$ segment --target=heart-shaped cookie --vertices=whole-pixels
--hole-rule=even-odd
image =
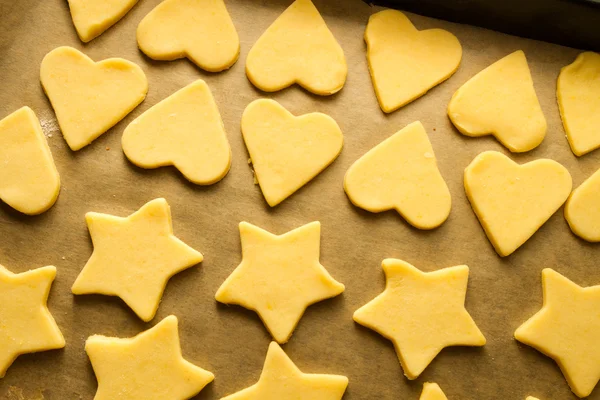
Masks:
[[[246,72],[249,79],[255,86],[264,91],[271,92],[278,91],[296,83],[311,92],[320,95],[330,95],[341,90],[345,82],[347,74],[347,66],[343,51],[311,0],[296,0],[280,15],[258,40],[249,52],[246,62]]]
[[[43,213],[54,204],[58,196],[60,188],[60,179],[53,160],[52,155],[41,128],[40,123],[35,114],[29,107],[23,107],[0,121],[0,199],[20,212],[31,215]]]
[[[413,122],[373,148],[353,164],[347,172],[344,181],[345,191],[354,205],[372,212],[379,212],[395,209],[412,225],[421,229],[432,229],[442,224],[448,217],[451,207],[451,197],[447,186],[438,169],[434,153],[423,125],[419,122]]]
[[[123,151],[130,161],[140,167],[149,169],[173,164],[190,182],[202,185],[212,184],[222,179],[230,168],[231,152],[219,111],[208,86],[203,80],[198,80],[158,103],[138,117],[125,129],[122,139]]]
[[[150,58],[158,60],[173,60],[186,57],[202,69],[213,72],[218,72],[229,68],[237,61],[240,49],[239,37],[227,10],[223,0],[165,0],[144,17],[137,29],[137,40],[139,48]]]
[[[88,42],[100,35],[123,17],[136,4],[138,0],[68,0],[71,16],[78,35],[83,42]]]
[[[600,54],[591,52],[584,52],[579,55],[573,63],[562,68],[557,83],[557,98],[563,123],[571,149],[575,155],[580,156],[600,147]]]
[[[275,206],[306,184],[334,161],[341,151],[343,143],[343,134],[334,119],[322,113],[311,113],[296,117],[274,100],[260,99],[249,104],[243,114],[241,124],[242,134],[252,162],[255,174],[265,199],[270,206]]]
[[[475,137],[492,135],[512,152],[526,152],[538,146],[544,139],[547,127],[546,121],[537,98],[525,54],[519,50],[501,59],[480,72],[468,81],[455,92],[448,106],[448,116],[457,129],[464,135]]]
[[[48,53],[41,63],[40,73],[42,86],[54,109],[60,128],[69,147],[75,151],[84,147],[116,124],[144,100],[148,89],[147,79],[141,68],[132,62],[119,58],[111,58],[96,63],[84,54],[71,47],[59,47]]]
[[[493,151],[487,151],[478,155],[464,171],[464,185],[467,196],[476,215],[495,249],[500,256],[506,256],[511,254],[531,237],[560,207],[568,197],[572,187],[572,179],[567,169],[555,161],[548,159],[540,159],[520,165],[501,153]]]
[[[592,242],[600,242],[600,209],[597,204],[600,204],[600,168],[572,192],[565,206],[565,217],[572,231],[577,235],[585,240]]]
[[[367,58],[373,84],[381,109],[387,113],[392,112],[423,95],[433,87],[449,78],[457,69],[460,63],[462,55],[462,48],[457,38],[449,32],[441,29],[433,29],[418,31],[404,14],[395,10],[385,10],[372,15],[369,19],[364,37],[367,47]]]

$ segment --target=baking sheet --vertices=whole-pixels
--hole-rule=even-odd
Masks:
[[[418,399],[424,381],[438,382],[450,399],[522,399],[531,394],[543,399],[575,399],[554,361],[512,339],[514,330],[541,307],[541,269],[551,267],[583,286],[600,284],[600,271],[597,266],[600,246],[589,244],[572,235],[560,210],[517,252],[504,260],[497,256],[470,208],[462,184],[463,169],[482,150],[507,151],[492,138],[466,138],[451,126],[444,110],[453,92],[475,73],[516,49],[525,50],[549,129],[545,141],[533,151],[512,157],[520,163],[547,156],[568,167],[576,187],[600,166],[600,150],[578,159],[569,151],[555,98],[555,83],[560,68],[574,60],[577,50],[409,14],[418,29],[437,27],[452,31],[463,45],[463,62],[455,75],[418,100],[387,116],[377,106],[367,69],[363,31],[372,9],[359,0],[318,0],[314,1],[344,50],[350,69],[344,90],[331,97],[314,96],[296,86],[268,96],[255,89],[244,76],[244,61],[252,44],[288,4],[287,0],[227,0],[227,5],[241,38],[241,58],[229,71],[217,74],[203,72],[188,61],[154,62],[138,51],[135,39],[136,25],[160,0],[142,0],[120,22],[86,46],[77,39],[65,0],[0,1],[0,77],[0,117],[28,104],[39,115],[64,185],[57,204],[39,217],[24,217],[5,205],[0,205],[0,263],[15,272],[55,264],[59,271],[49,299],[49,306],[68,343],[64,350],[20,356],[0,382],[0,399],[92,399],[97,384],[84,350],[84,341],[92,333],[124,337],[135,335],[171,313],[179,317],[183,354],[188,360],[215,373],[216,379],[196,399],[216,399],[257,382],[270,338],[258,316],[241,308],[217,305],[213,294],[241,260],[238,223],[243,220],[280,234],[316,219],[322,222],[321,261],[333,277],[346,285],[345,294],[310,307],[284,349],[304,372],[344,374],[350,381],[345,399]],[[352,322],[352,313],[383,290],[382,258],[399,257],[426,271],[461,264],[471,267],[466,307],[489,342],[482,348],[452,348],[444,350],[415,382],[405,379],[390,341]],[[171,205],[175,235],[205,255],[205,262],[170,279],[156,318],[149,325],[142,322],[118,299],[105,296],[73,296],[69,289],[93,250],[83,216],[88,210],[126,216],[155,197],[165,197]],[[205,188],[189,184],[173,167],[146,171],[130,165],[120,150],[121,134],[129,122],[162,99],[199,77],[207,81],[220,108],[233,153],[231,172],[219,183]],[[414,120],[422,121],[428,132],[443,175],[452,193],[453,210],[446,224],[427,233],[413,228],[392,211],[374,215],[351,206],[342,188],[345,170],[367,150]],[[138,63],[148,76],[150,90],[146,100],[119,124],[80,152],[71,152],[62,138],[52,111],[39,82],[39,65],[45,53],[60,45],[75,46],[96,60],[118,56]],[[346,140],[340,157],[312,182],[274,209],[269,208],[254,182],[238,124],[246,104],[265,95],[275,99],[296,114],[320,110],[337,119]],[[600,388],[589,398],[600,399]]]

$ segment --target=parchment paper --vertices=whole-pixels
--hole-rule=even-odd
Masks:
[[[348,80],[342,91],[331,97],[316,97],[296,86],[274,94],[264,94],[253,88],[244,74],[244,61],[251,46],[288,4],[288,0],[226,0],[241,39],[241,59],[228,71],[216,74],[203,72],[187,60],[155,63],[138,50],[134,34],[138,23],[160,0],[142,0],[121,21],[89,44],[83,45],[76,35],[65,0],[5,0],[0,3],[0,118],[25,105],[32,107],[40,119],[62,179],[62,190],[56,206],[38,217],[24,217],[3,204],[0,208],[0,263],[16,273],[50,264],[59,268],[48,304],[67,341],[66,349],[19,357],[0,382],[0,399],[93,399],[97,384],[83,346],[89,334],[131,337],[172,313],[179,317],[183,354],[188,360],[215,373],[216,379],[196,399],[216,399],[257,382],[271,337],[255,314],[241,308],[218,305],[214,299],[215,291],[241,260],[238,223],[246,220],[278,235],[316,219],[322,222],[321,262],[347,289],[343,295],[310,307],[284,350],[304,372],[346,374],[350,382],[344,399],[418,399],[424,381],[438,382],[450,399],[522,399],[531,394],[547,400],[575,398],[554,361],[512,339],[514,330],[542,306],[541,269],[551,267],[583,286],[600,284],[599,246],[586,243],[572,234],[560,210],[515,254],[502,260],[493,250],[466,199],[462,182],[464,169],[477,154],[485,150],[507,151],[492,138],[466,138],[454,130],[445,113],[452,93],[477,72],[516,49],[525,50],[549,128],[545,141],[532,152],[511,157],[521,163],[545,156],[559,161],[570,170],[576,187],[600,166],[600,150],[578,159],[568,147],[555,98],[555,86],[560,67],[573,62],[578,50],[408,14],[419,30],[436,27],[452,31],[463,45],[463,60],[456,74],[421,98],[388,116],[380,112],[367,70],[363,33],[369,15],[375,11],[359,0],[319,0],[315,2],[345,52],[349,66]],[[416,382],[406,380],[390,342],[351,321],[353,312],[383,290],[382,258],[399,257],[426,271],[467,263],[471,269],[466,307],[488,340],[485,348],[454,348],[443,350]],[[149,325],[142,322],[118,299],[105,296],[73,296],[69,288],[93,251],[83,215],[90,210],[126,217],[149,200],[164,196],[171,205],[175,235],[205,255],[205,262],[170,279],[156,318]],[[189,184],[174,167],[146,171],[131,165],[120,149],[121,134],[128,123],[157,102],[200,77],[213,89],[233,152],[232,169],[223,181],[205,188]],[[427,129],[443,175],[452,193],[452,212],[445,225],[427,233],[410,227],[395,211],[372,214],[353,207],[343,192],[343,176],[348,167],[369,149],[414,120],[420,120]],[[71,153],[63,140],[50,105],[39,84],[39,65],[45,53],[62,44],[79,48],[95,60],[121,56],[141,65],[148,77],[150,90],[145,101],[120,123],[83,150]],[[238,124],[245,106],[259,97],[272,97],[296,114],[321,110],[336,119],[345,135],[344,148],[339,158],[312,182],[274,209],[269,208],[254,182]],[[600,388],[589,398],[600,399]]]

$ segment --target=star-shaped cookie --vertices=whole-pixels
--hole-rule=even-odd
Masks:
[[[173,235],[170,209],[165,199],[159,198],[149,202],[133,214],[125,218],[91,212],[86,214],[86,219],[94,247],[92,255],[74,283],[72,289],[73,294],[86,294],[95,293],[120,297],[142,320],[149,321],[154,317],[167,282],[171,276],[202,261],[203,255],[187,245]]]
[[[327,400],[341,400],[348,384],[348,378],[344,376],[321,374],[308,374],[301,372],[275,341],[270,343],[263,369],[258,382],[254,385],[221,399],[222,400],[271,400],[294,399]]]
[[[193,397],[215,378],[213,374],[187,361],[182,357],[178,331],[178,319],[171,315],[164,319],[152,328],[143,332],[132,338],[120,338],[95,335],[88,338],[85,347],[98,381],[98,389],[93,400],[184,400]]]
[[[281,235],[274,235],[260,228],[245,222],[239,224],[243,258],[241,263],[220,287],[215,296],[217,301],[228,304],[236,304],[257,312],[274,339],[281,344],[287,342],[307,307],[312,304],[338,295],[344,291],[344,285],[333,279],[319,261],[320,243],[320,222],[313,222]]]
[[[423,386],[423,390],[419,399],[420,400],[448,400],[444,393],[438,384],[434,383],[426,382]]]
[[[428,273],[422,272],[407,262],[396,259],[385,259],[382,264],[387,279],[386,288],[379,296],[356,311],[353,318],[357,323],[374,330],[393,342],[401,364],[408,379],[416,379],[444,347],[451,346],[484,346],[486,340],[467,311],[464,306],[469,270],[466,265],[451,267]]]
[[[15,275],[0,265],[0,378],[4,377],[7,370],[16,358],[22,354],[62,348],[65,346],[65,340],[56,323],[49,311],[46,304],[51,285],[56,275],[56,268],[52,266],[47,266]]]
[[[551,269],[547,268],[542,271],[543,301],[543,307],[515,331],[515,337],[518,341],[533,347],[557,362],[573,392],[580,397],[588,397],[600,379],[600,316],[598,312],[600,308],[600,285],[583,288]]]

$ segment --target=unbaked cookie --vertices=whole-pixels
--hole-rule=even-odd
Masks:
[[[597,204],[600,204],[600,170],[598,170],[571,193],[564,210],[565,217],[571,229],[575,234],[584,239],[591,242],[600,242],[600,209]]]
[[[296,83],[311,92],[320,95],[330,95],[341,90],[345,82],[347,74],[347,65],[343,51],[311,0],[296,0],[279,16],[257,41],[248,54],[246,62],[246,72],[249,79],[257,88],[267,92],[278,91]]]
[[[86,146],[117,123],[143,101],[148,90],[147,78],[141,68],[132,62],[119,58],[112,58],[96,62],[72,47],[59,47],[48,53],[41,63],[40,73],[42,86],[54,109],[60,128],[67,143],[72,150],[76,151]]]
[[[496,62],[477,74],[456,91],[448,106],[448,116],[457,129],[464,135],[475,137],[492,135],[501,143],[512,152],[526,152],[538,146],[544,139],[547,127],[546,121],[537,97],[525,55],[522,51],[517,51]]]
[[[426,382],[423,386],[423,390],[419,400],[447,400],[447,398],[442,390],[437,383],[432,383]]]
[[[410,124],[379,144],[364,155],[349,168],[344,178],[344,189],[354,205],[372,212],[379,212],[395,209],[412,225],[421,229],[432,229],[442,224],[449,216],[451,205],[451,197],[447,186],[438,169],[434,153],[423,125],[419,121]]]
[[[71,16],[79,38],[84,42],[88,42],[100,35],[118,21],[136,4],[138,0],[68,0]]]
[[[39,214],[49,209],[57,200],[60,189],[60,179],[49,147],[36,114],[28,107],[22,107],[0,121],[0,199],[15,209],[23,213],[31,215]]]
[[[131,162],[142,168],[157,168],[162,166],[173,165],[191,182],[202,185],[212,184],[222,179],[229,171],[231,160],[231,152],[219,111],[208,85],[202,80],[197,80],[158,103],[139,116],[125,129],[122,139],[123,152]]]
[[[441,29],[430,29],[419,32],[402,12],[394,10],[384,10],[370,16],[365,33],[364,38],[367,45],[367,58],[373,84],[381,109],[387,113],[391,112],[424,95],[427,91],[449,78],[458,68],[462,55],[462,48],[457,38],[449,32]]]

